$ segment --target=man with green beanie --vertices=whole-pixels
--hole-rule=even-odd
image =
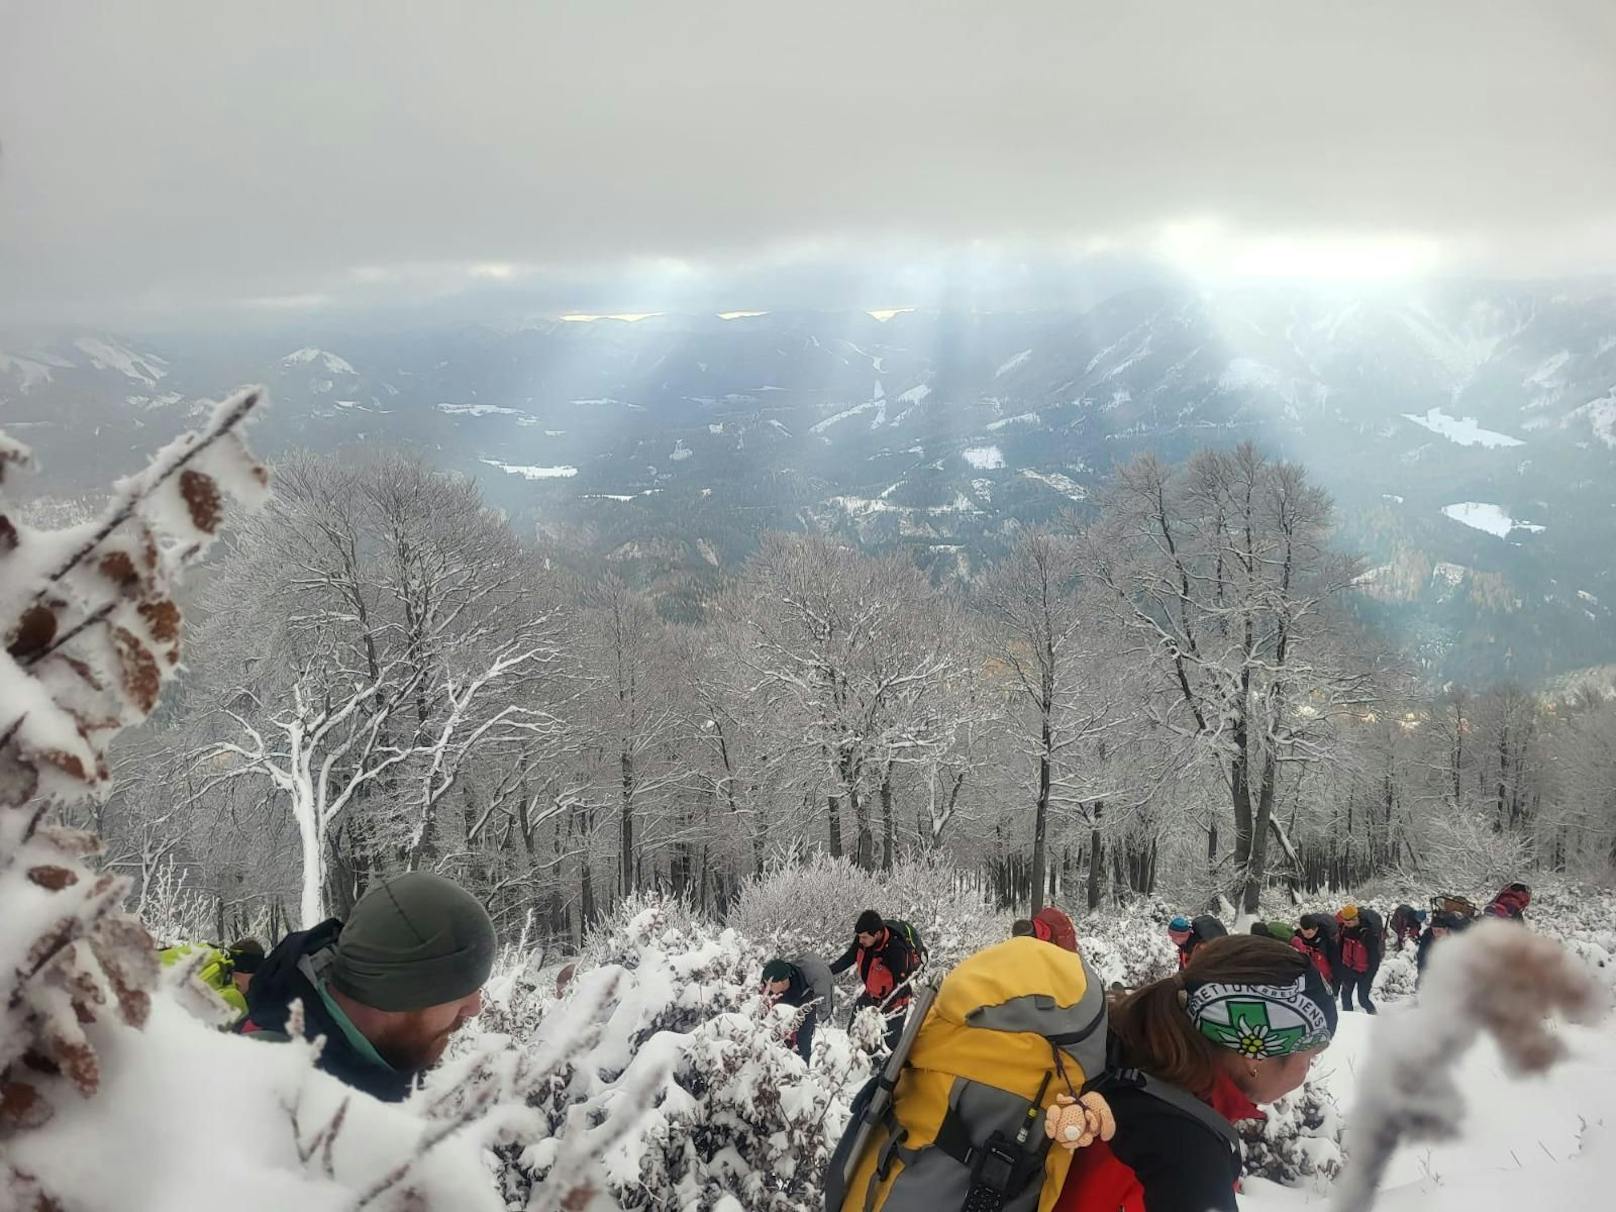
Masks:
[[[796,1051],[806,1063],[811,1060],[813,1038],[822,1012],[827,1019],[834,1006],[834,990],[832,976],[826,963],[817,956],[804,955],[793,959],[776,958],[765,964],[762,974],[762,992],[769,1005],[788,1005],[801,1011],[785,1039],[786,1045]]]
[[[325,1039],[317,1065],[346,1083],[388,1102],[406,1097],[416,1075],[439,1061],[452,1034],[481,1009],[481,990],[491,970],[496,946],[492,924],[481,904],[457,884],[436,875],[414,871],[371,888],[355,906],[346,924],[335,918],[282,939],[253,978],[248,999],[251,1009],[239,1031],[268,1039],[285,1039],[292,1002],[302,1005],[305,1036]]]

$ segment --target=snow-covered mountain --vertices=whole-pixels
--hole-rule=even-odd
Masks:
[[[128,340],[78,332],[49,342],[0,339],[0,422],[47,456],[46,490],[105,481],[109,454],[152,447],[192,411],[242,381],[267,382],[274,401],[256,440],[266,450],[408,445],[433,462],[478,476],[496,503],[538,526],[573,537],[664,592],[670,611],[692,602],[769,527],[830,526],[871,545],[908,544],[942,574],[969,574],[1004,546],[1008,519],[1047,520],[1084,503],[1116,461],[1148,448],[1170,457],[1248,438],[1307,465],[1340,502],[1343,540],[1369,554],[1363,611],[1407,627],[1413,649],[1440,673],[1536,676],[1616,658],[1616,351],[1616,294],[1566,287],[1453,286],[1414,294],[1153,289],[1115,295],[1087,312],[783,313],[541,323],[512,331],[472,328],[390,333],[311,330],[266,337]]]

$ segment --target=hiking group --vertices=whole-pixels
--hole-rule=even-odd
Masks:
[[[1073,920],[1052,905],[1013,925],[1010,938],[961,960],[938,984],[922,983],[928,952],[913,925],[869,909],[857,916],[850,945],[833,963],[812,955],[773,959],[762,969],[761,992],[768,1003],[793,1007],[785,1041],[809,1061],[817,1025],[834,1011],[835,977],[852,969],[861,987],[852,1012],[873,1008],[886,1018],[884,1065],[854,1100],[851,1119],[825,1177],[826,1212],[1221,1212],[1235,1209],[1242,1155],[1233,1123],[1264,1117],[1260,1108],[1298,1087],[1335,1032],[1339,1008],[1375,1012],[1371,991],[1386,948],[1415,944],[1422,972],[1432,946],[1483,916],[1523,921],[1531,889],[1510,883],[1483,909],[1457,896],[1434,896],[1429,913],[1399,904],[1386,925],[1374,910],[1346,904],[1336,915],[1304,914],[1297,928],[1267,920],[1234,937],[1215,916],[1173,917],[1167,928],[1179,956],[1176,973],[1134,990],[1104,989],[1080,952]],[[482,904],[457,884],[433,874],[411,873],[381,882],[361,897],[348,917],[289,934],[267,953],[251,938],[225,946],[180,943],[161,949],[165,965],[187,964],[238,1016],[229,1029],[265,1041],[285,1040],[296,1030],[324,1040],[315,1064],[343,1082],[386,1101],[400,1101],[443,1055],[452,1034],[478,1013],[495,954],[494,928]]]
[[[1349,903],[1334,914],[1304,914],[1298,927],[1262,920],[1235,937],[1212,915],[1173,917],[1167,930],[1177,952],[1177,972],[1135,990],[1104,989],[1081,954],[1071,918],[1050,906],[1013,926],[1011,938],[959,962],[938,984],[908,990],[909,1017],[880,1073],[861,1090],[826,1176],[824,1209],[839,1212],[1235,1212],[1243,1164],[1236,1123],[1266,1118],[1261,1108],[1302,1085],[1316,1056],[1331,1042],[1342,1010],[1376,1012],[1372,990],[1388,945],[1388,927],[1376,911]],[[1400,904],[1389,921],[1393,950],[1415,944],[1422,972],[1432,946],[1482,916],[1523,921],[1531,889],[1510,883],[1481,911],[1463,897],[1435,896],[1429,913]],[[877,942],[860,933],[861,949]]]

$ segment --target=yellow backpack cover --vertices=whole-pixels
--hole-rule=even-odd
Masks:
[[[1041,1121],[1058,1094],[1079,1095],[1086,1081],[1104,1075],[1108,1024],[1103,986],[1080,955],[1033,937],[1020,937],[986,948],[954,967],[932,996],[921,995],[902,1041],[882,1071],[855,1099],[854,1114],[827,1174],[825,1212],[1049,1212],[1059,1195],[1072,1159],[1068,1149],[1051,1149]]]

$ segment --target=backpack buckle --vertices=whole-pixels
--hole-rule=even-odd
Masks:
[[[889,1175],[894,1161],[897,1157],[907,1134],[905,1130],[900,1128],[891,1134],[880,1152],[875,1172],[875,1182],[884,1182]]]

